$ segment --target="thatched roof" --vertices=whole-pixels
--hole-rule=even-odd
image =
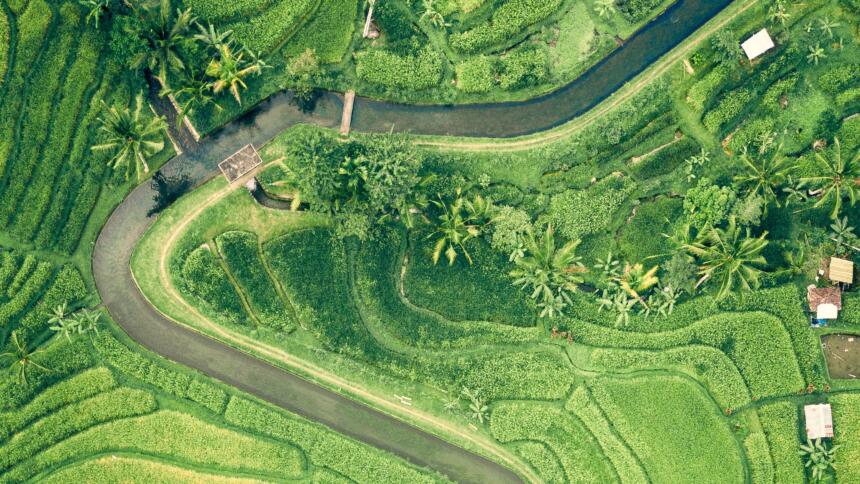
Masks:
[[[835,257],[831,257],[830,260],[828,275],[831,281],[849,284],[853,284],[853,261],[842,259]]]
[[[810,311],[817,311],[819,305],[826,304],[831,304],[836,306],[840,310],[842,309],[841,300],[841,289],[834,287],[818,288],[811,284],[807,289],[807,295]]]

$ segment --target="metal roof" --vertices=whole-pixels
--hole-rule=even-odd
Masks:
[[[851,261],[834,257],[831,256],[828,275],[831,281],[850,284],[853,284],[853,269],[854,263]]]
[[[775,45],[768,32],[767,29],[762,29],[751,37],[741,44],[741,46],[749,59],[752,60],[758,57],[774,47]]]
[[[816,405],[805,405],[804,410],[806,425],[806,431],[808,439],[832,438],[834,434],[833,429],[832,413],[830,404],[818,404]]]

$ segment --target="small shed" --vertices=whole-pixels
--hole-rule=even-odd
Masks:
[[[768,29],[762,29],[744,42],[741,45],[749,60],[753,60],[760,56],[774,47],[775,45],[767,30]]]
[[[842,308],[841,301],[841,290],[836,287],[819,288],[814,285],[810,285],[807,289],[807,297],[810,311],[816,314],[816,319],[821,320],[830,320],[837,319],[838,313]]]
[[[834,437],[831,406],[828,404],[817,404],[815,405],[806,405],[804,408],[806,431],[807,437],[811,440],[826,438],[830,438]]]
[[[832,282],[846,284],[850,285],[853,284],[853,268],[854,264],[853,261],[842,259],[835,257],[831,257],[830,260],[828,272],[828,277]]]

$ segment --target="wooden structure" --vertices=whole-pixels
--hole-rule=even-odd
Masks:
[[[807,287],[807,297],[810,311],[816,315],[816,319],[821,320],[830,320],[837,319],[839,311],[842,309],[841,300],[841,290],[836,287],[817,288],[814,284]]]
[[[762,29],[751,37],[742,43],[741,46],[750,61],[751,61],[762,55],[774,47],[775,45],[768,32],[767,29]]]
[[[350,90],[344,95],[344,102],[341,125],[340,130],[340,134],[345,136],[349,134],[351,129],[351,123],[355,97],[355,91]]]
[[[261,164],[262,160],[256,149],[252,144],[248,144],[232,155],[221,162],[218,166],[221,171],[230,183],[234,182]]]
[[[831,257],[830,260],[828,270],[828,277],[832,282],[836,283],[849,285],[853,284],[853,261],[842,259],[835,257]]]
[[[363,31],[363,37],[367,38],[371,36],[371,27],[373,16],[374,9],[375,5],[375,0],[369,1],[369,6],[365,23]]]
[[[806,405],[804,408],[806,431],[807,437],[811,440],[826,438],[830,438],[834,437],[831,406],[828,404],[818,404],[816,405]]]

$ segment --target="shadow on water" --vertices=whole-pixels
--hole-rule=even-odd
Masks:
[[[846,334],[832,334],[822,336],[822,346],[831,378],[838,379],[856,379],[860,378],[860,335]]]

